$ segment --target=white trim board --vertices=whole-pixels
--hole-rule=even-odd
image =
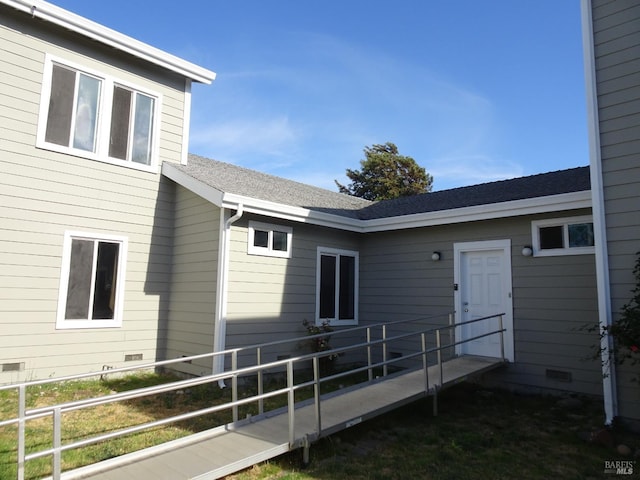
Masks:
[[[169,70],[175,72],[200,83],[211,84],[217,75],[211,71],[109,28],[42,0],[0,0],[3,4],[74,32]]]

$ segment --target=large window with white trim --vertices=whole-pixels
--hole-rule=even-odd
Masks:
[[[591,216],[582,216],[578,217],[574,217],[550,219],[541,220],[532,222],[532,237],[534,256],[551,256],[585,254],[590,254],[595,252],[593,221]]]
[[[248,231],[248,254],[286,258],[291,258],[293,230],[292,227],[250,221]]]
[[[358,323],[359,258],[358,252],[352,251],[318,247],[317,259],[316,323],[328,322],[332,325],[354,325]]]
[[[87,68],[47,55],[45,61],[37,144],[41,148],[144,170],[157,171],[157,132],[159,95]]]
[[[127,246],[127,238],[109,235],[97,235],[78,232],[65,232],[57,318],[57,329],[119,327],[122,323],[122,314]]]

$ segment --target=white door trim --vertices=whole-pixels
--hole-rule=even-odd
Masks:
[[[511,245],[511,239],[505,239],[501,240],[496,240],[454,243],[454,294],[455,322],[456,324],[461,322],[462,303],[460,286],[461,282],[461,259],[463,253],[490,250],[503,250],[504,254],[504,277],[505,281],[504,285],[505,305],[507,306],[503,320],[503,326],[506,330],[504,337],[504,350],[505,358],[513,363],[514,359],[513,309],[512,288]],[[456,345],[456,354],[461,354],[461,345]],[[456,338],[459,338],[461,328],[456,328]]]

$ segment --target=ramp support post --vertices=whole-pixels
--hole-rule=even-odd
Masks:
[[[303,451],[303,459],[302,457],[303,466],[306,467],[309,465],[310,461],[310,457],[309,452],[310,454],[310,443],[307,435],[305,435],[303,439],[303,445],[302,443]]]
[[[435,418],[438,414],[438,391],[439,389],[436,385],[433,390],[434,391],[433,396],[433,415]]]

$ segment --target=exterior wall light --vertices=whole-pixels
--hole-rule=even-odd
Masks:
[[[431,259],[435,262],[440,260],[441,259],[441,255],[440,252],[436,251],[435,250],[432,254]]]
[[[532,248],[529,246],[525,246],[522,250],[522,255],[526,257],[528,257],[532,256],[533,252]]]

